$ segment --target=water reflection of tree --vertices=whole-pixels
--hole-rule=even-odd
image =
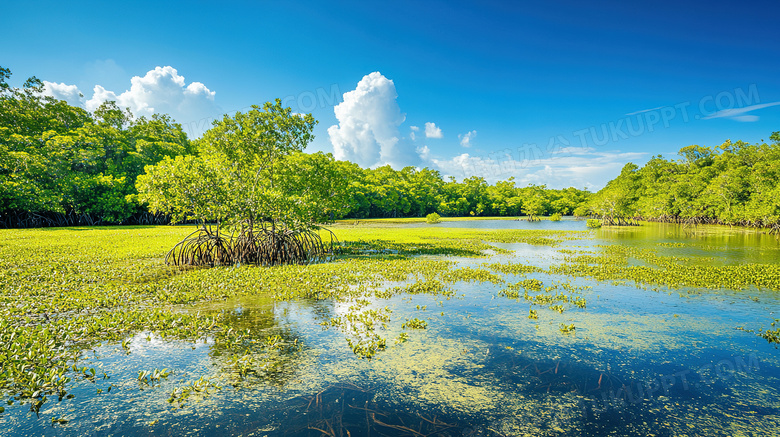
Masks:
[[[253,385],[257,383],[285,386],[299,369],[305,347],[302,334],[295,330],[292,324],[281,321],[272,306],[260,308],[239,308],[223,312],[222,324],[223,329],[215,336],[208,355],[222,367],[223,374],[231,385],[238,386]]]
[[[315,320],[324,321],[330,320],[334,316],[335,308],[335,302],[329,299],[327,300],[312,300],[314,299],[303,302],[301,304],[310,308],[315,318]]]

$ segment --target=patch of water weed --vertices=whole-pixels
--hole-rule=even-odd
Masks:
[[[630,281],[640,286],[664,286],[670,289],[685,289],[687,293],[698,293],[706,289],[727,289],[739,291],[754,289],[780,291],[780,265],[772,263],[762,264],[752,263],[717,266],[710,264],[697,264],[692,258],[660,255],[655,248],[642,248],[620,245],[599,245],[600,254],[564,253],[564,262],[550,267],[547,273],[579,277],[587,277],[602,281],[610,281],[614,283]],[[772,330],[762,330],[762,337],[772,342]]]
[[[370,295],[388,297],[388,293],[430,294],[450,296],[454,293],[442,284],[463,280],[501,283],[501,277],[482,269],[458,269],[451,272],[452,262],[406,257],[420,254],[480,256],[488,249],[497,250],[487,242],[526,242],[532,244],[553,244],[568,237],[564,232],[467,230],[441,228],[436,231],[380,228],[379,227],[338,227],[344,253],[343,260],[307,266],[287,265],[264,268],[236,266],[201,269],[171,269],[162,262],[167,250],[189,232],[190,227],[138,227],[13,230],[2,231],[4,243],[0,248],[0,367],[0,391],[13,402],[30,404],[35,410],[50,397],[63,398],[74,375],[71,367],[78,362],[83,350],[107,343],[127,344],[127,339],[139,331],[155,332],[164,338],[198,340],[215,337],[215,350],[233,338],[222,334],[231,331],[233,322],[226,313],[208,314],[185,314],[175,306],[252,295],[272,296],[278,300],[301,299],[357,299]],[[361,338],[348,339],[356,352],[372,354],[383,348],[384,340],[374,333],[377,319],[386,324],[384,317],[364,310],[351,321],[349,331],[362,324]],[[254,355],[240,354],[227,367],[240,377],[268,371],[269,357],[258,358]],[[405,281],[411,278],[417,282],[388,290],[382,286],[385,281]],[[389,250],[397,253],[400,258],[388,258],[378,255],[366,256],[372,249],[376,254]]]
[[[592,288],[588,286],[583,287],[571,285],[569,282],[552,282],[550,286],[545,286],[541,280],[533,278],[520,280],[498,291],[498,295],[511,299],[519,300],[521,298],[533,305],[542,306],[546,306],[552,311],[562,314],[568,308],[577,307],[585,310],[587,302],[580,294],[584,290]],[[536,310],[531,309],[529,313],[529,318],[536,320],[539,316]],[[567,330],[561,329],[561,332],[566,333],[573,332],[575,326],[571,324],[571,329]]]
[[[218,367],[216,380],[205,378],[175,382],[179,387],[170,393],[174,405],[186,407],[191,400],[214,392],[216,386],[240,386],[257,383],[284,386],[296,373],[300,356],[307,347],[299,334],[281,325],[272,313],[264,315],[248,311],[193,311],[194,307],[241,297],[282,301],[336,301],[347,309],[336,318],[324,313],[320,322],[340,330],[355,355],[369,358],[389,347],[384,333],[412,327],[394,316],[381,300],[403,295],[428,295],[443,299],[456,297],[452,284],[462,281],[504,285],[508,274],[554,273],[618,280],[653,280],[653,275],[666,268],[656,281],[670,281],[687,267],[684,258],[659,257],[655,252],[604,247],[602,256],[571,253],[564,263],[543,273],[536,267],[513,263],[486,263],[476,267],[461,267],[454,261],[417,255],[484,257],[487,250],[506,253],[489,243],[523,243],[537,245],[555,245],[566,240],[582,238],[582,233],[572,232],[440,228],[407,229],[387,224],[367,226],[335,225],[344,255],[331,262],[308,265],[285,265],[261,268],[242,265],[210,268],[171,269],[162,262],[168,249],[192,230],[188,227],[93,228],[1,231],[4,243],[0,249],[0,393],[8,403],[29,405],[36,412],[47,401],[67,398],[75,381],[97,384],[106,374],[84,365],[84,351],[110,344],[122,354],[133,354],[133,345],[127,340],[140,332],[154,333],[163,340],[208,341],[209,356]],[[506,286],[504,295],[537,305],[585,308],[585,300],[565,282],[545,284],[534,278],[524,278],[519,287]],[[766,267],[733,266],[733,270],[712,276],[726,284],[775,287],[779,282]],[[399,333],[396,343],[402,343],[421,332]],[[390,429],[370,422],[364,429]],[[395,419],[377,417],[383,424],[396,424]],[[642,261],[646,266],[630,265],[629,259]],[[699,271],[690,271],[688,275],[699,281]],[[145,377],[151,382],[155,371]]]

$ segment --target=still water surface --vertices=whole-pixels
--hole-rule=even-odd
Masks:
[[[575,279],[571,284],[593,287],[583,292],[588,308],[556,313],[546,310],[539,320],[528,319],[529,303],[498,297],[500,286],[487,283],[457,283],[457,297],[449,300],[431,295],[403,296],[372,302],[376,308],[391,307],[394,321],[417,317],[428,321],[428,329],[413,331],[405,344],[391,344],[370,361],[355,356],[338,329],[323,329],[320,322],[347,312],[347,303],[331,301],[275,302],[268,298],[242,299],[200,306],[187,311],[232,311],[237,330],[247,327],[298,341],[304,347],[284,357],[284,371],[232,387],[228,384],[179,410],[167,402],[175,382],[218,375],[228,359],[208,341],[196,343],[163,341],[144,332],[133,337],[129,356],[112,344],[89,352],[88,365],[114,370],[115,377],[97,384],[84,382],[73,391],[76,398],[46,405],[38,417],[23,408],[10,408],[0,419],[1,435],[255,435],[259,436],[458,435],[545,435],[552,436],[655,435],[660,436],[779,435],[780,425],[780,353],[773,345],[736,327],[767,327],[780,309],[778,290],[667,290]],[[562,261],[561,249],[598,251],[601,245],[618,244],[657,249],[659,254],[693,258],[693,262],[721,265],[745,263],[779,263],[778,240],[760,233],[726,228],[687,229],[677,225],[648,224],[642,227],[598,230],[589,238],[551,247],[520,244],[495,244],[515,252],[489,260],[519,262],[545,267]],[[445,222],[439,226],[458,227],[584,230],[584,221],[532,222],[496,221]],[[175,369],[174,377],[153,387],[139,387],[135,374],[153,368]],[[54,416],[71,419],[66,427],[44,426]],[[561,334],[559,324],[576,324],[576,334]],[[567,279],[543,274],[530,274],[546,283]],[[477,266],[486,260],[459,259],[461,266]],[[385,336],[390,340],[398,335],[391,326]]]

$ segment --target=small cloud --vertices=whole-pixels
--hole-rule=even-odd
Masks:
[[[629,113],[623,114],[626,116],[630,116],[653,111],[658,110],[662,108],[664,108],[664,106],[661,106],[657,107],[641,110]]]
[[[563,147],[559,149],[551,151],[551,155],[586,155],[591,154],[595,152],[595,148],[585,147]]]
[[[425,134],[426,138],[442,138],[443,136],[442,130],[433,123],[431,122],[425,122]]]
[[[44,89],[41,95],[53,97],[58,100],[65,100],[69,105],[76,106],[82,106],[84,97],[76,85],[68,85],[64,83],[59,83],[49,82],[44,80]]]
[[[702,118],[702,120],[706,120],[718,118],[726,118],[741,122],[754,122],[759,120],[759,116],[746,113],[756,110],[774,106],[780,105],[780,102],[772,102],[769,103],[753,105],[741,108],[737,108],[725,109],[718,111],[711,115]]]
[[[458,137],[460,140],[461,147],[462,146],[467,148],[471,146],[471,141],[477,134],[477,130],[472,130],[474,131],[467,132],[466,134],[458,135]]]
[[[419,131],[419,127],[417,126],[410,126],[410,130],[415,132]]]
[[[425,145],[416,148],[416,151],[422,160],[426,161],[430,159],[430,149]]]
[[[753,122],[758,121],[760,117],[755,115],[742,115],[740,116],[735,116],[731,117],[733,120],[741,122]]]

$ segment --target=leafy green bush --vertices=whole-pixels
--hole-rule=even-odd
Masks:
[[[426,215],[426,220],[428,224],[436,224],[441,223],[441,216],[435,212],[430,214]]]
[[[254,106],[246,113],[237,112],[234,117],[226,116],[203,135],[199,141],[200,154],[163,159],[155,166],[146,166],[146,173],[137,178],[138,199],[147,203],[150,212],[170,214],[172,222],[195,220],[200,223],[200,229],[176,245],[166,256],[166,261],[175,265],[209,265],[251,264],[266,265],[308,263],[333,254],[333,238],[326,247],[319,235],[319,223],[326,223],[343,214],[343,193],[347,192],[345,179],[338,175],[332,156],[323,154],[302,154],[303,150],[313,137],[311,133],[316,122],[311,115],[297,116],[277,99],[262,106]],[[205,224],[216,221],[215,229]]]
[[[580,205],[574,209],[573,214],[576,217],[586,217],[590,212],[589,208],[585,205]]]
[[[586,226],[589,228],[600,228],[602,225],[600,220],[596,219],[588,219],[586,223]]]
[[[560,213],[555,213],[551,215],[550,220],[553,221],[560,221],[562,216],[561,215]]]

